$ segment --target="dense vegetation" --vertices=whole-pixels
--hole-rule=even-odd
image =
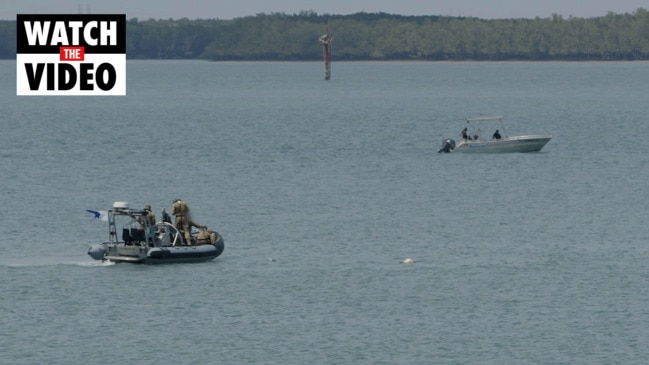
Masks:
[[[351,15],[319,15],[311,11],[290,15],[281,13],[265,14],[228,20],[212,19],[146,20],[130,19],[127,23],[127,57],[131,59],[199,59],[222,60],[316,60],[321,58],[321,47],[317,40],[327,26],[333,38],[332,59],[338,60],[649,60],[649,12],[642,7],[631,13],[620,14],[610,13],[602,17],[588,18],[563,17],[556,14],[549,18],[484,20],[479,18],[434,16],[403,16],[380,13],[359,13]],[[0,21],[0,58],[15,58],[16,21]]]

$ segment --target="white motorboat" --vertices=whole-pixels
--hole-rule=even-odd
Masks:
[[[437,152],[456,152],[479,153],[503,153],[526,152],[538,152],[551,140],[551,135],[529,135],[507,136],[502,121],[503,116],[491,117],[469,118],[466,119],[468,126],[463,129],[458,144],[450,138],[444,140],[441,147]],[[498,129],[492,126],[484,129],[490,132],[486,135],[482,127],[485,122],[493,122],[501,125]]]

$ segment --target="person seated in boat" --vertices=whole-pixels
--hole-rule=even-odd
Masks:
[[[189,225],[190,229],[193,227],[195,227],[201,230],[206,230],[207,228],[207,226],[196,223],[190,219],[189,221]]]
[[[502,138],[498,130],[496,130],[492,137],[495,140],[500,140]]]
[[[188,224],[190,232],[192,227],[195,227],[201,230],[201,232],[207,231],[207,226],[196,223],[190,219],[188,220],[189,222]],[[188,245],[192,245],[195,243],[190,240],[188,244]]]
[[[217,233],[206,228],[197,234],[196,240],[196,244],[199,245],[210,244],[214,244],[216,241],[217,237]]]
[[[463,140],[471,140],[471,136],[470,138],[467,133],[467,128],[465,127],[461,132],[461,136]]]

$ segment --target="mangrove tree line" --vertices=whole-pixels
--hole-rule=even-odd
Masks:
[[[523,19],[498,19],[490,20],[468,17],[430,16],[404,16],[381,13],[360,13],[349,15],[320,15],[309,10],[296,14],[272,13],[226,20],[216,19],[171,19],[165,20],[155,19],[141,20],[134,18],[127,21],[127,59],[197,59],[220,60],[319,60],[322,51],[317,39],[327,27],[333,37],[332,56],[335,60],[649,60],[649,12],[642,7],[631,13],[619,14],[610,12],[604,16],[591,18],[564,17],[557,15],[547,18]],[[14,58],[16,46],[16,21],[0,21],[0,58]]]

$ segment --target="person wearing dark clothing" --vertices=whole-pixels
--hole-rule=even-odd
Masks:
[[[472,139],[468,136],[467,132],[467,128],[466,127],[461,131],[461,135],[462,139],[466,140],[470,140]]]

